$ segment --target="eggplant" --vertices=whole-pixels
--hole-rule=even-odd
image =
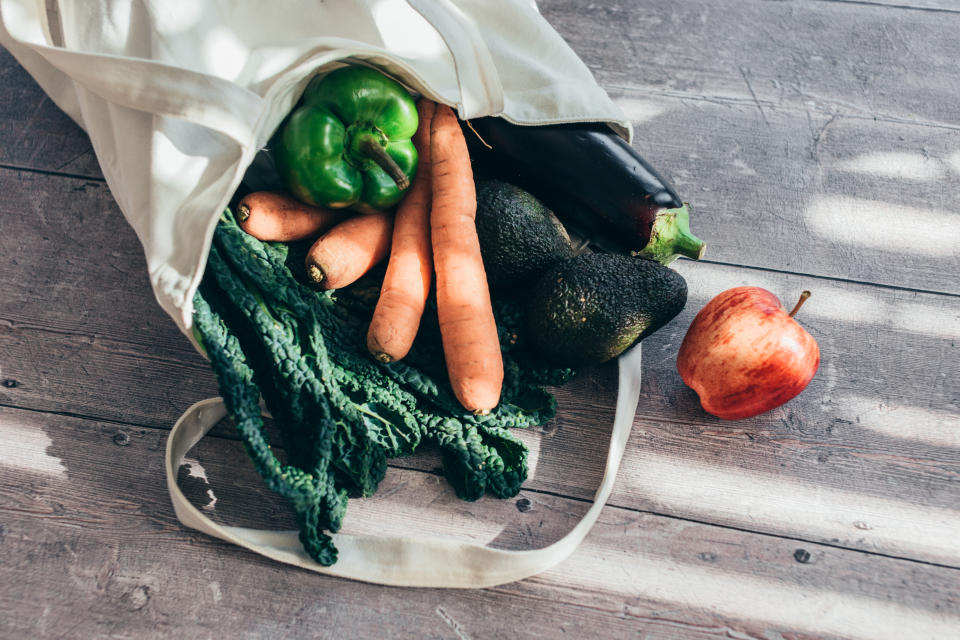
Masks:
[[[519,126],[494,116],[466,121],[464,131],[477,173],[516,184],[544,202],[566,225],[602,250],[639,255],[667,264],[680,255],[695,259],[703,255],[705,244],[689,231],[689,212],[674,189],[628,143],[601,124],[569,124],[538,126]]]

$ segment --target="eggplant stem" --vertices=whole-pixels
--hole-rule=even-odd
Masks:
[[[681,255],[694,260],[699,260],[703,255],[706,247],[705,243],[690,232],[689,225],[689,214],[687,206],[674,209],[662,209],[656,214],[649,241],[643,249],[633,254],[655,260],[665,265],[669,264]]]
[[[688,232],[680,232],[676,237],[674,243],[674,249],[675,253],[694,260],[698,260],[702,258],[706,249],[706,243]]]

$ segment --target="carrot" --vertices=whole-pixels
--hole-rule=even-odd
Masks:
[[[379,361],[388,362],[402,359],[408,352],[416,336],[430,288],[433,270],[429,221],[431,197],[430,126],[436,104],[423,97],[418,103],[419,127],[413,139],[418,152],[418,170],[410,190],[399,205],[395,217],[389,261],[379,297],[367,335],[367,348]]]
[[[498,404],[503,380],[503,361],[475,224],[476,196],[471,164],[465,141],[455,113],[447,105],[438,105],[431,123],[432,209],[430,217],[432,243],[435,267],[438,316],[449,378],[456,397],[465,408],[479,414],[486,414]]]
[[[274,241],[289,242],[315,236],[346,218],[343,213],[307,205],[290,196],[277,192],[261,191],[248,194],[240,201],[237,211],[237,217],[240,227],[252,236],[263,241]]]
[[[336,225],[317,239],[308,252],[305,262],[308,276],[323,289],[338,289],[353,283],[384,258],[389,251],[393,224],[393,215],[384,213],[372,213],[353,216]]]

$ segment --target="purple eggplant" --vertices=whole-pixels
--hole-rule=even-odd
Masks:
[[[552,209],[564,224],[599,248],[607,251],[640,255],[667,264],[680,255],[699,260],[706,245],[689,231],[689,212],[675,191],[627,142],[602,125],[584,124],[533,126],[514,125],[500,118],[480,118],[469,121],[464,129],[478,173],[506,180],[530,192]]]

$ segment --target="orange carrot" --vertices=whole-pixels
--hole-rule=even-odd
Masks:
[[[470,159],[457,117],[447,105],[438,105],[431,123],[432,207],[430,218],[432,243],[435,267],[438,316],[448,373],[455,395],[465,408],[479,414],[486,414],[498,404],[503,380],[503,362],[475,225],[476,196]]]
[[[249,234],[263,241],[273,241],[288,242],[315,236],[345,219],[344,213],[307,205],[286,194],[275,192],[261,191],[248,194],[240,201],[237,211],[237,217],[240,227]]]
[[[395,217],[389,261],[380,294],[367,335],[367,348],[379,361],[388,362],[402,359],[408,352],[416,336],[430,288],[433,270],[429,221],[431,197],[430,126],[436,104],[423,97],[418,103],[419,127],[413,140],[418,152],[418,169],[411,188],[399,205]]]
[[[336,225],[319,238],[311,247],[306,258],[306,268],[308,276],[323,289],[336,289],[344,287],[354,282],[385,257],[389,251],[393,222],[393,215],[384,213],[372,213],[353,216]]]

